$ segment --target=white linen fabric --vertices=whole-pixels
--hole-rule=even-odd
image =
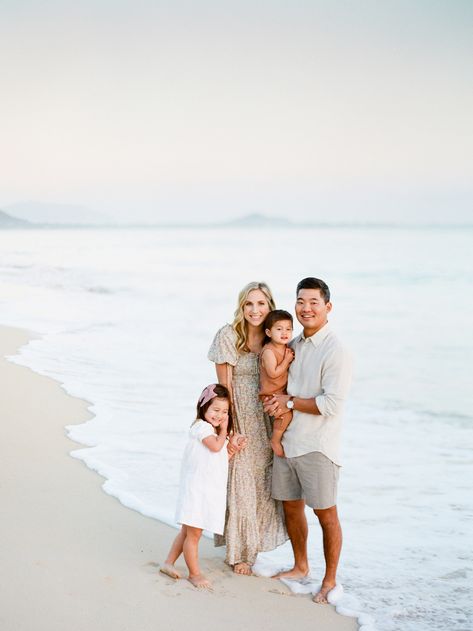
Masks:
[[[219,452],[214,452],[207,448],[202,442],[206,437],[215,435],[215,430],[211,424],[203,420],[199,420],[191,426],[189,433],[189,439],[184,452],[181,468],[180,483],[175,519],[177,523],[204,529],[212,533],[223,534],[225,521],[227,483],[228,475],[228,456],[225,444]]]
[[[344,404],[350,387],[352,372],[351,356],[327,324],[315,334],[307,338],[301,333],[290,344],[295,353],[295,360],[290,364],[287,391],[289,395],[302,398],[314,398],[321,415],[309,414],[294,410],[293,419],[283,436],[282,442],[286,457],[291,458],[317,451],[328,457],[331,461],[340,466],[340,436]]]

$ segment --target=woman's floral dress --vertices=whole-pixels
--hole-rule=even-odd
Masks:
[[[238,353],[236,349],[236,333],[228,323],[218,331],[211,345],[208,356],[210,360],[217,364],[230,364],[233,368],[233,421],[235,430],[247,436],[248,446],[233,457],[229,464],[227,506],[224,536],[215,536],[215,545],[226,545],[226,560],[231,566],[243,562],[253,565],[258,553],[274,549],[289,539],[285,528],[281,502],[271,499],[271,482],[273,453],[270,445],[271,425],[268,415],[264,413],[262,404],[258,397],[259,387],[258,355],[250,352]]]

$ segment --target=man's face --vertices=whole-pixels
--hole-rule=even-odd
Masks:
[[[325,303],[322,295],[319,289],[301,289],[298,293],[295,308],[297,318],[304,328],[305,335],[312,335],[322,328],[326,324],[328,314],[332,308],[331,302]]]

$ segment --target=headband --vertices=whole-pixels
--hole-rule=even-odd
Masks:
[[[215,391],[215,388],[217,384],[210,384],[203,390],[200,396],[198,402],[200,408],[213,398],[217,397],[217,395]]]

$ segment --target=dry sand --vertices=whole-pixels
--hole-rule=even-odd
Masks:
[[[330,605],[314,605],[308,596],[293,596],[278,580],[236,576],[224,564],[221,550],[216,550],[208,539],[201,543],[202,567],[215,584],[215,593],[200,593],[184,580],[176,582],[160,574],[157,569],[176,533],[174,529],[126,508],[101,490],[102,478],[68,455],[77,445],[65,436],[64,425],[84,422],[90,416],[86,402],[67,395],[58,383],[4,359],[32,338],[27,332],[0,326],[1,434],[0,438],[1,488],[0,551],[2,582],[0,589],[0,631],[94,631],[223,630],[282,630],[355,631],[358,627],[354,619],[339,616]]]

